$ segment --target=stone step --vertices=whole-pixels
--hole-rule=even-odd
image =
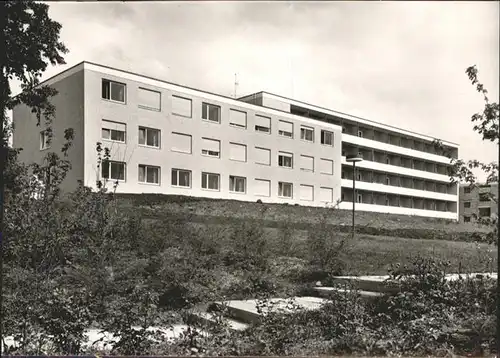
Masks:
[[[314,290],[317,291],[320,296],[326,298],[330,298],[334,293],[338,292],[343,293],[347,292],[351,292],[353,290],[343,288],[335,287],[315,287]],[[367,291],[363,290],[358,290],[357,293],[362,299],[371,300],[372,300],[379,297],[384,296],[384,293],[380,292]]]
[[[205,324],[209,326],[217,324],[217,317],[214,313],[201,311],[197,311],[190,314],[190,319],[200,323]],[[230,329],[237,331],[241,331],[246,330],[249,326],[249,324],[240,321],[229,317],[223,317],[223,321],[228,325]]]
[[[269,311],[264,307],[260,314],[257,308],[259,300],[253,300],[244,300],[220,302],[216,302],[215,305],[219,309],[226,310],[228,316],[238,321],[241,321],[250,324],[258,322],[261,318],[261,314],[265,314]],[[268,300],[274,311],[291,312],[292,307],[288,307],[290,302],[302,309],[319,309],[327,300],[320,297],[295,297],[291,300],[277,298],[273,298]]]
[[[340,284],[343,288],[348,289],[349,286],[353,286],[359,290],[365,291],[385,293],[394,293],[399,292],[400,288],[398,283],[390,282],[385,282],[390,276],[338,276],[333,278],[333,282]],[[472,273],[468,274],[446,274],[444,279],[451,281],[461,278],[478,279],[483,278],[483,277],[497,280],[497,273]]]
[[[347,289],[353,287],[359,290],[364,291],[382,293],[394,293],[400,290],[399,284],[386,282],[386,276],[359,276],[355,277],[345,276],[338,276],[333,278],[333,281],[341,286],[342,288]]]

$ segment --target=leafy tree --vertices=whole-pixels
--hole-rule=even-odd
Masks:
[[[4,204],[5,200],[5,190],[18,193],[23,190],[18,186],[22,180],[32,188],[35,184],[24,179],[18,179],[20,174],[26,174],[26,169],[15,162],[18,152],[8,147],[8,141],[12,128],[8,122],[7,111],[20,104],[24,104],[31,108],[37,119],[37,126],[43,120],[48,128],[48,134],[49,142],[52,135],[50,128],[56,110],[49,100],[57,92],[52,88],[45,86],[39,86],[41,74],[46,70],[49,64],[56,65],[65,63],[63,56],[68,50],[59,39],[61,25],[49,18],[48,11],[49,5],[29,0],[0,1],[0,15],[2,30],[2,41],[4,47],[0,54],[0,63],[2,70],[0,76],[0,213],[0,229],[1,233],[0,244],[0,267],[3,268],[4,244],[9,237],[4,226],[4,212],[8,204]],[[49,156],[43,166],[39,166],[34,170],[34,174],[48,180],[56,176],[60,177],[62,173],[51,169],[59,164],[60,158],[54,154]],[[13,98],[10,84],[11,80],[19,80],[23,92],[19,95]],[[71,141],[73,134],[71,130],[67,130],[65,136],[67,140]],[[69,148],[69,143],[66,143],[62,150]],[[0,316],[4,317],[4,313],[1,309]],[[0,270],[0,280],[4,276]],[[26,189],[21,197],[28,193]],[[0,287],[3,287],[2,281]]]
[[[498,147],[500,140],[499,114],[500,110],[499,104],[495,102],[491,102],[488,96],[488,92],[478,78],[478,70],[475,65],[467,68],[466,73],[469,79],[479,93],[483,94],[484,106],[482,112],[475,113],[470,119],[473,124],[473,129],[477,134],[481,135],[483,141],[487,141],[495,143]],[[499,171],[498,162],[485,163],[477,159],[466,161],[451,157],[450,153],[446,150],[440,140],[435,140],[434,145],[443,154],[449,157],[452,165],[449,172],[451,183],[467,183],[472,188],[478,187],[477,178],[473,171],[475,169],[479,169],[487,174],[486,184],[498,182],[498,177]],[[479,224],[487,225],[492,227],[492,231],[486,235],[484,239],[488,242],[498,244],[497,236],[498,230],[498,217],[482,218],[476,216],[475,218]],[[496,195],[489,193],[489,199],[498,204],[498,198]]]

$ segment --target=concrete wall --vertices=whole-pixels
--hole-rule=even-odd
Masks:
[[[340,196],[340,161],[341,135],[339,127],[264,108],[249,105],[245,103],[176,86],[163,84],[159,81],[147,81],[135,76],[94,66],[85,70],[85,113],[86,117],[85,136],[85,185],[93,186],[99,174],[97,166],[96,142],[101,141],[111,149],[112,159],[126,162],[126,180],[118,185],[117,192],[132,193],[155,193],[172,194],[241,200],[285,203],[299,203],[303,205],[324,206],[319,196],[320,187],[332,188],[334,203]],[[127,123],[126,144],[103,141],[101,137],[101,119]],[[101,80],[104,78],[126,84],[126,105],[101,99]],[[161,111],[157,112],[139,108],[137,94],[139,86],[161,92]],[[138,144],[138,125],[161,130],[161,149],[143,147]],[[161,167],[161,180],[160,185],[138,183],[138,164],[152,165]],[[172,114],[172,94],[192,99],[192,118],[187,118]],[[192,135],[192,153],[188,154],[171,151],[172,132]],[[192,188],[178,188],[171,185],[171,168],[192,170]],[[201,137],[221,140],[221,158],[206,157],[201,154]],[[202,120],[202,101],[221,106],[221,124]],[[209,191],[201,188],[201,172],[220,173],[220,191]],[[228,148],[230,142],[245,144],[247,148],[247,162],[237,162],[229,159]],[[229,126],[229,109],[236,109],[247,113],[247,129]],[[229,192],[229,175],[245,177],[247,181],[247,193],[243,194]],[[255,196],[254,179],[271,179],[271,197]],[[255,118],[258,114],[272,118],[271,125],[271,134],[256,132],[254,128]],[[271,166],[255,164],[255,147],[271,149]],[[294,139],[278,136],[278,123],[280,119],[294,123]],[[293,169],[278,167],[278,151],[293,152],[294,164]],[[293,199],[278,198],[278,181],[293,183]],[[301,184],[314,185],[314,198],[313,202],[299,200],[299,188]],[[301,171],[299,163],[300,155],[314,156],[315,172]],[[323,174],[317,169],[321,158],[332,159],[334,164],[334,175]],[[314,128],[314,144],[300,139],[300,125]],[[334,132],[334,147],[320,144],[321,129]]]
[[[264,95],[262,98],[262,106],[270,108],[273,108],[282,111],[290,113],[290,104],[285,102],[286,101],[281,101],[277,99],[268,97]]]
[[[42,163],[43,159],[48,152],[54,152],[62,156],[61,151],[64,141],[64,131],[69,128],[73,128],[75,136],[67,156],[73,166],[62,185],[62,190],[73,190],[78,184],[78,180],[84,180],[83,158],[84,108],[84,78],[83,71],[78,71],[52,85],[59,93],[50,99],[56,108],[56,115],[52,125],[53,137],[50,149],[40,150],[40,132],[46,128],[43,118],[40,127],[36,127],[36,117],[26,105],[20,105],[13,109],[13,121],[14,125],[13,148],[23,148],[19,156],[19,160],[27,164],[34,163]]]

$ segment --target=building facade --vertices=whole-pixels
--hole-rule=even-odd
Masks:
[[[59,90],[52,101],[56,107],[51,147],[54,151],[62,146],[65,128],[74,128],[75,136],[69,155],[72,169],[62,188],[71,191],[79,182],[94,188],[98,179],[109,178],[108,186],[118,180],[117,192],[174,194],[215,198],[322,206],[340,202],[340,209],[352,208],[352,178],[356,179],[358,210],[458,219],[458,187],[450,183],[446,171],[450,161],[432,146],[433,138],[428,137],[263,92],[237,99],[230,98],[87,62],[83,62],[43,82]],[[14,134],[13,146],[23,149],[19,158],[26,163],[41,161],[47,149],[43,127],[36,127],[31,111],[25,106],[18,106],[13,111]],[[110,149],[110,161],[98,166],[97,142]],[[363,156],[355,174],[345,160],[346,154],[358,154]],[[453,156],[458,156],[458,145],[447,142],[442,142]]]
[[[473,187],[467,184],[460,185],[459,198],[459,220],[463,223],[473,223],[479,219],[498,217],[498,206],[492,198],[498,198],[498,183],[491,183],[489,184],[482,184]]]
[[[442,141],[443,148],[434,147],[434,138],[323,108],[265,92],[259,92],[239,99],[244,101],[269,108],[276,108],[297,115],[337,125],[342,128],[342,141],[341,202],[339,206],[342,209],[352,209],[353,175],[356,182],[356,206],[357,210],[446,218],[458,220],[458,185],[450,182],[448,171],[450,164],[450,157],[458,158],[458,144]],[[346,155],[354,155],[362,157],[363,161],[358,163],[354,174],[352,165],[346,162]]]

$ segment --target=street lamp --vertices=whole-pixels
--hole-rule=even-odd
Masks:
[[[352,162],[353,166],[353,189],[352,200],[353,204],[352,211],[352,237],[354,240],[355,234],[355,204],[356,198],[355,181],[356,175],[355,170],[356,162],[360,162],[364,159],[362,157],[355,155],[349,155],[345,158],[348,163]]]

